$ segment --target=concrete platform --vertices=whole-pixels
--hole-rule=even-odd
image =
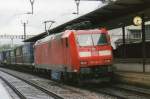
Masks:
[[[143,63],[141,58],[129,58],[125,59],[115,59],[114,61],[114,65],[113,66],[115,70],[116,71],[120,71],[135,72],[143,72]],[[150,74],[150,59],[146,59],[145,72],[149,72]]]
[[[150,88],[150,73],[144,73],[140,72],[142,73],[138,72],[115,72],[116,76],[115,78],[119,81],[125,83],[134,84],[135,85],[139,85],[143,86],[148,87]]]
[[[147,59],[146,62],[145,68],[145,72],[143,72],[143,68],[142,59],[140,58],[128,58],[124,59],[115,59],[113,67],[114,67],[114,70],[116,74],[116,79],[119,81],[132,84],[136,84],[144,86],[149,86],[150,88],[150,59]]]
[[[12,99],[9,93],[8,92],[0,82],[0,99]]]

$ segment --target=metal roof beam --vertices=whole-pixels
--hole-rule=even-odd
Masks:
[[[114,5],[118,5],[124,7],[131,7],[138,6],[143,5],[138,3],[133,4],[129,4],[121,3],[117,3]]]

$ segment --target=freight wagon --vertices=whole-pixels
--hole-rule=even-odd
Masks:
[[[8,51],[3,51],[1,52],[6,53],[5,57],[6,56],[5,60],[6,58],[6,63],[9,64],[9,63],[13,64],[22,65],[33,65],[34,61],[34,59],[33,52],[34,54],[33,45],[35,43],[29,42],[28,43],[24,43],[23,45],[18,46],[15,48]],[[3,56],[4,58],[4,55]]]
[[[10,56],[11,52],[11,48],[10,50],[7,50],[5,51],[6,55],[6,59],[5,64],[8,63],[6,64],[11,64],[11,54]]]
[[[30,42],[29,43],[25,43],[22,47],[22,54],[23,64],[26,65],[32,65],[34,63],[34,59],[33,52],[34,54],[33,48],[33,44],[35,43]]]
[[[0,55],[0,64],[2,64],[4,60],[3,57],[3,52],[1,50]]]
[[[23,57],[22,50],[22,46],[19,46],[14,49],[15,55],[15,59],[16,61],[15,60],[16,64],[22,64],[23,62]]]
[[[12,50],[8,49],[7,50],[1,51],[0,54],[0,63],[3,64],[7,64],[5,63],[10,64],[11,61],[10,52]]]
[[[11,64],[16,64],[15,51],[13,48],[10,52],[11,62]]]

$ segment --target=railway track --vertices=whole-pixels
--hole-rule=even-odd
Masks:
[[[54,93],[47,90],[31,82],[19,77],[9,73],[8,72],[0,71],[0,77],[12,90],[13,88],[13,90],[20,98],[21,99],[63,99],[63,98]]]
[[[111,96],[116,97],[118,99],[125,99],[127,98],[117,93],[113,94],[115,93],[113,91],[109,91],[105,89],[95,89],[95,88],[91,90],[95,91],[99,93],[101,93]]]
[[[131,85],[133,86],[125,84],[124,84],[118,84],[114,86],[111,86],[118,89],[123,89],[127,91],[135,92],[143,95],[148,96],[150,97],[150,89],[147,88],[143,88],[135,86]]]
[[[28,81],[35,83],[39,86],[41,86],[45,89],[47,90],[51,90],[56,94],[57,94],[65,99],[116,99],[118,98],[110,95],[99,93],[97,93],[93,91],[85,90],[81,88],[78,88],[73,86],[69,86],[62,83],[55,82],[44,78],[39,77],[24,73],[19,72],[12,70],[11,70],[0,68],[0,70],[1,70],[7,73],[7,72],[11,74],[16,75],[24,79],[28,79]]]
[[[148,90],[143,90],[139,88],[136,88],[132,86],[118,85],[116,84],[108,86],[98,87],[99,86],[94,87],[84,88],[79,87],[74,88],[76,87],[71,88],[70,85],[68,88],[68,86],[61,83],[54,82],[49,80],[41,80],[44,78],[40,78],[33,76],[29,75],[31,74],[20,73],[16,71],[1,69],[7,73],[8,72],[10,73],[8,74],[15,75],[19,76],[19,77],[24,79],[28,79],[28,81],[33,83],[34,84],[38,84],[36,85],[44,88],[44,90],[48,90],[46,91],[52,90],[53,93],[58,95],[65,99],[149,99],[150,96]],[[86,91],[82,91],[85,90],[86,88]]]
[[[150,90],[142,88],[132,86],[119,84],[120,85],[115,84],[117,85],[111,85],[106,87],[100,88],[92,88],[92,90],[97,92],[102,93],[116,97],[120,99],[150,99]]]
[[[6,83],[14,92],[18,95],[20,99],[26,99],[26,98],[16,87],[4,78],[2,77],[0,77],[0,79]]]

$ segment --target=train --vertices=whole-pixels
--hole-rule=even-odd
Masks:
[[[34,43],[33,42],[29,42],[8,51],[9,50],[2,51],[0,54],[0,59],[1,63],[8,64],[12,64],[27,65],[32,66],[32,67],[35,71],[41,69],[48,70],[50,75],[52,79],[57,80],[63,80],[80,81],[78,80],[87,81],[110,81],[111,78],[113,74],[112,66],[113,62],[113,55],[112,48],[109,35],[107,30],[104,28],[100,29],[82,30],[67,30],[63,32],[55,34],[52,34],[44,38],[39,40]],[[9,53],[7,56],[3,53]],[[9,56],[9,59],[5,58]]]
[[[15,64],[20,65],[26,65],[33,66],[34,62],[34,50],[33,48],[34,42],[29,42],[25,43],[22,45],[16,47],[16,48],[4,50],[0,52],[0,63],[2,64],[17,65]]]

